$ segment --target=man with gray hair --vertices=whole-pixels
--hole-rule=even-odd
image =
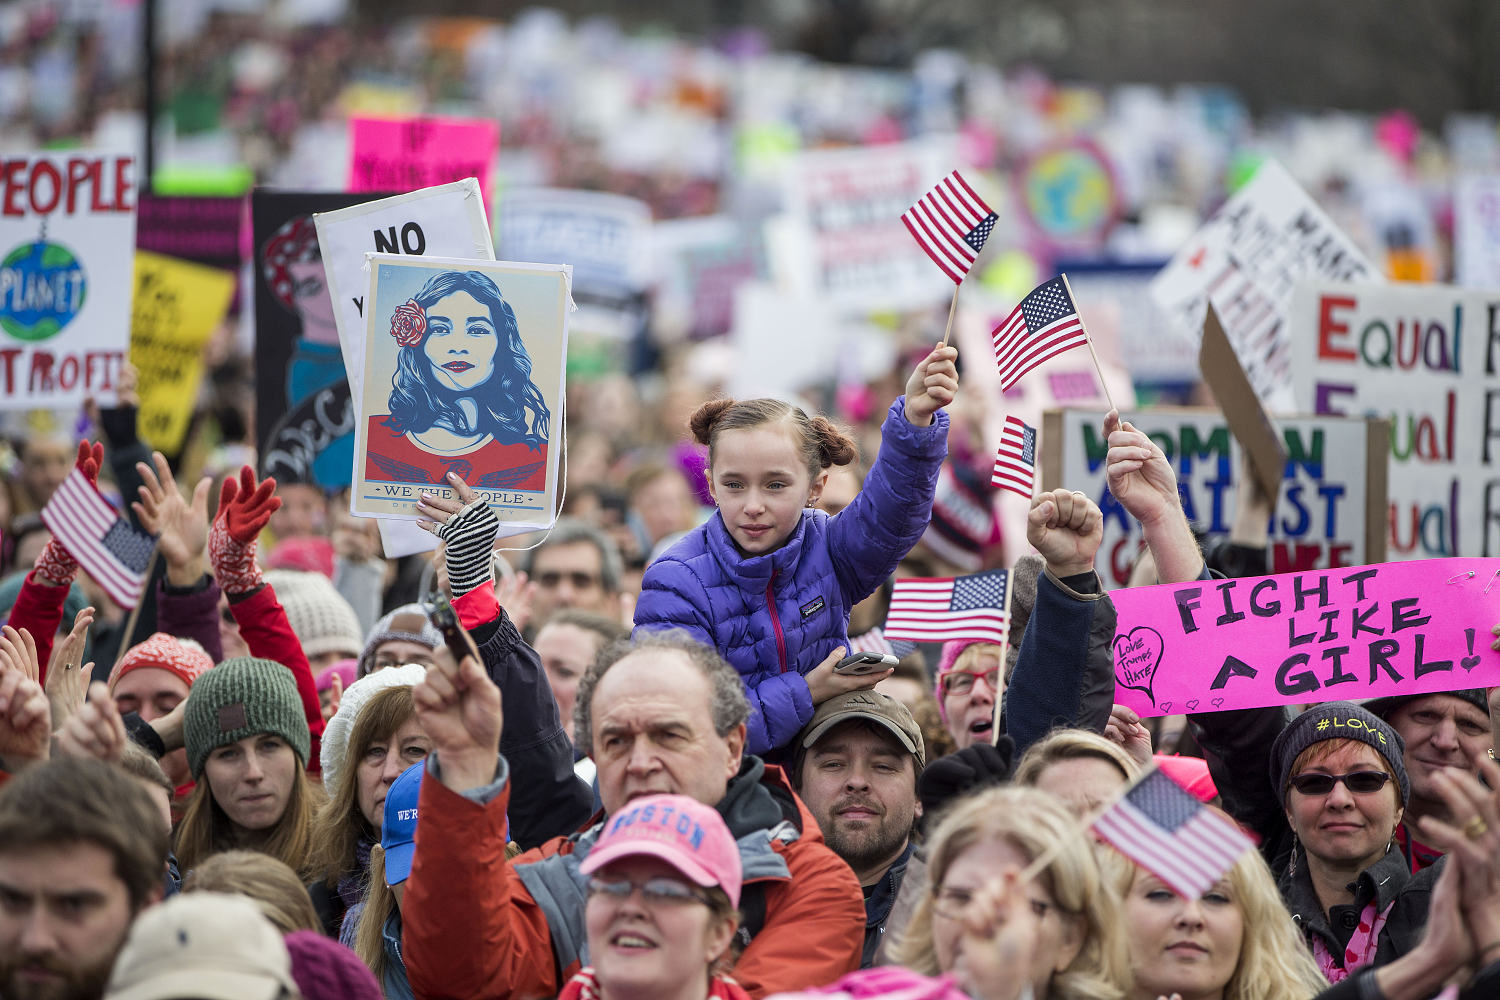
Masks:
[[[528,568],[529,578],[535,589],[528,626],[530,634],[541,628],[555,612],[569,608],[592,612],[617,619],[622,617],[620,594],[623,562],[616,543],[602,530],[582,520],[561,516],[547,536],[532,552]]]
[[[510,789],[507,763],[497,756],[501,724],[497,691],[473,660],[456,666],[444,648],[413,698],[424,729],[434,742],[419,803],[423,827],[403,899],[404,956],[415,995],[426,997],[523,997],[554,994],[588,961],[584,916],[587,881],[579,869],[610,817],[638,797],[665,793],[686,795],[717,808],[738,841],[744,873],[742,950],[732,975],[754,997],[830,983],[860,963],[864,917],[862,895],[852,870],[825,845],[815,819],[795,795],[781,769],[743,753],[749,707],[738,674],[713,650],[679,632],[665,631],[613,643],[601,653],[580,682],[575,709],[576,743],[596,760],[602,811],[581,834],[556,839],[509,861],[505,860],[505,818]]]

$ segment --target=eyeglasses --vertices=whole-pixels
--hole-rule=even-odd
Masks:
[[[649,904],[681,905],[692,902],[698,902],[708,905],[709,901],[706,895],[681,882],[665,877],[654,877],[640,884],[627,879],[609,880],[597,877],[590,878],[587,887],[589,895],[603,895],[616,902],[624,902],[638,888],[644,900]]]
[[[1391,776],[1387,772],[1376,770],[1364,770],[1345,774],[1307,773],[1297,775],[1290,778],[1290,785],[1302,794],[1312,796],[1320,796],[1329,794],[1337,784],[1342,783],[1354,794],[1370,794],[1378,791],[1386,785]]]
[[[998,668],[981,673],[966,671],[955,671],[944,676],[942,682],[944,694],[969,694],[973,689],[977,680],[982,678],[992,692],[998,691],[1000,683],[1000,672]]]
[[[581,590],[590,589],[601,586],[601,578],[596,575],[583,572],[573,572],[547,571],[536,575],[532,578],[538,586],[548,589],[555,589],[566,579],[574,589]]]
[[[405,658],[386,656],[377,656],[371,664],[371,672],[392,668],[410,665],[417,665],[426,668],[433,666],[430,657],[415,655]]]
[[[962,919],[963,912],[971,902],[974,894],[972,890],[960,888],[947,888],[939,891],[934,897],[933,912],[939,916],[952,920]],[[1038,899],[1027,900],[1037,918],[1044,918],[1049,910],[1053,908],[1054,904]]]

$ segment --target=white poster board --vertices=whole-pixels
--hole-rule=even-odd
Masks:
[[[627,298],[645,289],[653,278],[650,206],[635,198],[600,192],[545,188],[506,190],[501,200],[496,241],[500,253],[508,260],[572,265],[575,295],[615,300]]]
[[[1453,207],[1455,283],[1468,288],[1500,289],[1500,174],[1467,174],[1459,178],[1455,186]]]

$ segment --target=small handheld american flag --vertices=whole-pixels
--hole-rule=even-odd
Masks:
[[[155,538],[135,528],[107,502],[79,468],[75,467],[57,489],[42,511],[43,522],[78,562],[122,608],[134,608],[139,601],[145,574],[155,546]]]
[[[1088,344],[1087,335],[1064,277],[1060,276],[1043,283],[1031,292],[992,333],[992,341],[1001,378],[1002,391],[1007,391],[1025,374],[1042,363],[1071,349]]]
[[[1212,887],[1254,842],[1229,819],[1199,801],[1159,768],[1153,768],[1133,784],[1122,797],[1095,819],[1092,828],[1095,834],[1186,898],[1196,899]]]
[[[997,216],[955,170],[924,195],[900,218],[925,252],[955,284],[961,283],[977,258],[997,220]]]
[[[1036,451],[1036,431],[1017,417],[1007,415],[993,469],[991,483],[996,486],[1019,494],[1030,500],[1033,495]]]
[[[993,570],[982,573],[946,578],[899,578],[895,581],[884,633],[886,639],[906,639],[922,642],[941,642],[956,639],[971,639],[1004,645],[1008,639],[1008,570]]]

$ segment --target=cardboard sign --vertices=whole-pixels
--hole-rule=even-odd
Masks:
[[[1274,501],[1288,456],[1276,430],[1250,383],[1231,346],[1212,303],[1207,308],[1199,357],[1199,366],[1205,380],[1213,391],[1234,436],[1248,452],[1257,481],[1264,496]]]
[[[1433,693],[1500,685],[1500,653],[1490,649],[1488,625],[1500,619],[1500,559],[1438,559],[1266,576],[1131,588],[1111,593],[1119,618],[1115,639],[1116,701],[1149,716]]]
[[[138,372],[139,434],[152,447],[172,456],[181,450],[195,404],[202,375],[202,358],[205,345],[226,314],[236,286],[236,274],[146,251],[137,251],[135,258],[136,287],[133,304],[130,361]]]
[[[1356,565],[1385,559],[1385,454],[1389,433],[1386,421],[1325,417],[1290,417],[1280,420],[1280,433],[1288,454],[1270,525],[1270,560],[1275,572]],[[1221,412],[1200,408],[1158,408],[1122,414],[1161,447],[1176,472],[1182,504],[1189,519],[1213,539],[1229,534],[1240,495],[1241,449]],[[1104,537],[1095,565],[1108,586],[1125,586],[1142,541],[1140,526],[1108,491],[1105,469],[1107,451],[1099,410],[1048,410],[1042,421],[1042,489],[1065,487],[1085,492],[1099,503],[1104,516]]]
[[[369,253],[370,284],[366,299],[366,343],[363,399],[357,422],[352,511],[361,514],[417,519],[416,503],[424,489],[445,497],[454,492],[445,475],[454,471],[488,501],[508,527],[547,528],[556,507],[557,471],[561,449],[567,328],[571,304],[568,267]]]
[[[88,397],[113,403],[116,382],[129,343],[136,211],[136,165],[132,156],[81,151],[70,154],[26,153],[0,157],[0,409],[59,408],[77,405]]]
[[[490,180],[499,147],[500,126],[497,120],[438,117],[405,118],[350,117],[349,191],[361,192],[409,191],[440,185],[470,177],[477,178],[487,205],[490,194]]]
[[[1151,287],[1154,298],[1197,339],[1209,300],[1213,301],[1234,349],[1258,395],[1273,413],[1293,412],[1291,344],[1283,321],[1294,282],[1305,276],[1360,283],[1380,281],[1378,271],[1277,162],[1267,160],[1251,181],[1229,199],[1158,275]]]
[[[508,190],[501,204],[496,242],[500,254],[510,260],[546,264],[571,264],[574,276],[574,292],[580,300],[623,301],[645,290],[651,278],[651,209],[645,202],[624,196],[599,192],[543,188]]]
[[[1500,291],[1486,293],[1436,285],[1342,286],[1309,282],[1296,288],[1291,311],[1298,402],[1314,413],[1382,414],[1391,417],[1389,543],[1393,559],[1500,554],[1500,347]]]
[[[950,301],[954,284],[932,262],[899,220],[903,214],[955,165],[956,155],[952,142],[926,142],[800,153],[784,173],[783,194],[790,224],[771,242],[778,282],[799,293],[823,299],[838,311],[861,313],[884,309],[918,308]]]
[[[1500,174],[1469,174],[1459,178],[1455,186],[1453,211],[1455,283],[1461,286],[1480,289],[1500,289]]]

